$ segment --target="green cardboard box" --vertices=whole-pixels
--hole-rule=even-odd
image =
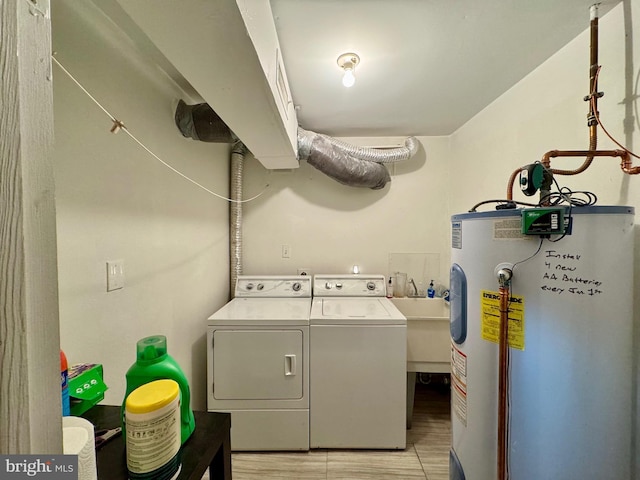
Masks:
[[[68,381],[69,393],[71,404],[71,415],[75,416],[79,416],[104,399],[104,393],[108,388],[103,380],[103,368],[101,364],[77,364],[69,367],[68,374]]]

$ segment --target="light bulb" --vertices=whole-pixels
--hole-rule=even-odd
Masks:
[[[342,80],[342,84],[347,88],[353,86],[355,82],[355,78],[353,68],[346,68],[345,66],[345,72]]]

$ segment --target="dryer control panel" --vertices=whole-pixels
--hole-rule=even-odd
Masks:
[[[254,276],[240,275],[237,279],[235,291],[235,297],[252,297],[275,298],[294,298],[298,297],[307,298],[311,298],[311,278],[308,276]]]
[[[345,275],[318,274],[314,276],[313,291],[313,296],[336,297],[384,297],[386,294],[385,277],[382,275],[363,275],[359,274]]]

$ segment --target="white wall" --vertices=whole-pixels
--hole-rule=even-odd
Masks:
[[[226,302],[228,295],[228,204],[207,194],[164,167],[122,133],[110,134],[111,121],[59,68],[54,66],[55,158],[57,209],[61,343],[70,363],[94,362],[103,364],[107,386],[106,404],[121,404],[124,395],[126,371],[135,360],[137,339],[161,333],[167,336],[169,352],[183,368],[191,385],[193,408],[206,409],[205,384],[206,379],[205,318]],[[117,29],[101,15],[91,2],[53,1],[53,44],[57,59],[116,117],[124,122],[138,138],[167,162],[216,192],[227,195],[229,146],[194,142],[183,138],[173,123],[173,101],[185,95],[145,57],[136,53]],[[123,289],[106,293],[106,260],[124,259],[126,283]]]
[[[246,168],[245,197],[258,192],[268,183],[268,190],[258,200],[246,204],[244,233],[245,273],[295,274],[300,267],[310,268],[312,273],[350,273],[354,264],[360,265],[362,273],[376,273],[389,274],[389,254],[425,253],[438,255],[439,260],[426,276],[448,284],[449,247],[448,242],[448,151],[449,141],[447,137],[420,137],[421,147],[414,158],[388,167],[393,180],[380,190],[344,186],[302,161],[299,169],[284,171],[267,171],[256,160],[248,160]],[[282,258],[281,245],[290,245],[290,258]]]
[[[588,108],[582,97],[588,93],[589,45],[588,30],[578,37],[455,133],[452,137],[449,157],[452,171],[465,173],[452,177],[450,204],[452,213],[465,212],[478,201],[491,198],[505,198],[507,181],[511,172],[523,165],[540,160],[545,151],[554,150],[588,149],[588,132],[585,119]],[[627,0],[625,5],[621,4],[599,21],[600,49],[599,63],[603,66],[598,88],[606,94],[599,102],[600,117],[613,136],[633,150],[640,151],[640,124],[637,116],[632,119],[633,131],[625,133],[622,126],[626,116],[624,101],[630,102],[632,115],[638,115],[638,99],[626,97],[626,92],[637,94],[637,79],[640,74],[640,2]],[[600,205],[630,205],[636,207],[636,225],[640,223],[640,176],[628,176],[622,173],[617,159],[596,159],[588,171],[575,177],[557,176],[558,183],[576,190],[587,190],[597,194]],[[640,285],[640,229],[636,226],[635,285]],[[555,168],[576,168],[584,159],[553,159],[551,165]],[[635,326],[636,352],[640,352],[640,309],[636,307]],[[618,148],[600,132],[599,149]],[[528,198],[516,191],[513,199],[529,201],[538,197]],[[640,432],[640,416],[636,412],[636,418],[629,420],[636,423],[636,432]],[[640,371],[636,354],[636,387],[640,382]],[[640,305],[640,289],[635,287],[635,306]],[[640,463],[640,440],[636,441],[636,460]],[[633,54],[625,45],[625,38],[632,42]],[[640,464],[636,463],[636,476],[640,479]],[[637,393],[636,407],[640,406],[640,394]],[[594,389],[599,387],[594,377]],[[625,17],[629,27],[625,30]]]

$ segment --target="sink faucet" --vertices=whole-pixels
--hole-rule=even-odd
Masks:
[[[412,277],[409,281],[409,282],[413,287],[415,294],[416,297],[419,296],[419,293],[415,283]]]

